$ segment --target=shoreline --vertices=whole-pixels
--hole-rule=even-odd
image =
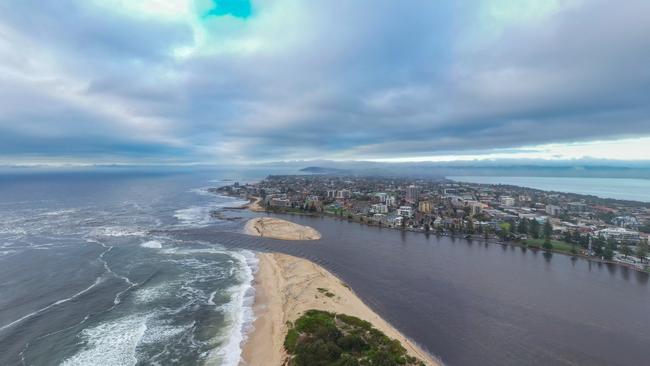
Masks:
[[[422,230],[409,228],[402,228],[390,226],[382,226],[369,222],[357,221],[344,217],[322,213],[296,212],[292,212],[279,210],[265,211],[278,215],[320,217],[330,218],[335,220],[346,221],[380,229],[386,229],[401,232],[409,232],[427,235],[433,235],[439,237],[447,237],[455,239],[459,239],[491,244],[504,245],[521,248],[534,251],[540,251],[549,253],[562,255],[573,258],[581,258],[595,263],[599,263],[616,265],[642,273],[649,274],[650,270],[645,270],[636,266],[631,264],[604,259],[599,258],[595,256],[590,256],[580,253],[571,254],[560,250],[552,249],[548,250],[541,247],[524,245],[523,243],[513,240],[506,241],[491,237],[487,240],[477,234],[473,234],[470,238],[466,238],[467,234],[456,234],[446,233],[442,234],[431,231],[428,233]]]
[[[242,346],[240,366],[252,366],[263,365],[267,366],[282,365],[287,355],[284,349],[284,339],[288,330],[287,322],[293,322],[307,310],[314,309],[346,314],[358,317],[371,323],[389,337],[398,340],[411,356],[417,357],[428,365],[441,365],[443,364],[398,331],[361,301],[352,290],[338,278],[325,269],[308,260],[278,253],[257,253],[258,270],[254,277],[255,299],[253,309],[256,318],[251,330]]]

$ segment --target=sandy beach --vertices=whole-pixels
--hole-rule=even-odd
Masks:
[[[249,235],[260,236],[277,239],[288,240],[317,240],[321,238],[321,234],[314,229],[308,226],[299,225],[285,220],[268,217],[250,219],[246,224],[244,229],[245,233]]]
[[[323,268],[307,260],[287,255],[275,253],[259,253],[259,269],[255,277],[256,296],[254,310],[257,317],[253,325],[254,329],[243,346],[241,366],[281,366],[286,356],[283,346],[284,338],[288,329],[286,324],[295,320],[307,310],[316,309],[352,315],[368,321],[391,338],[398,339],[411,355],[420,359],[428,365],[440,365],[442,364],[404,336],[369,308],[339,279]]]
[[[251,202],[246,205],[249,210],[256,212],[264,212],[265,208],[261,205],[261,198],[259,197],[251,197]]]

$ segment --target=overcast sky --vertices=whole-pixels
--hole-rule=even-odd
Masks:
[[[303,159],[410,161],[503,158],[566,159],[588,157],[604,159],[650,159],[650,0],[555,0],[447,1],[341,0],[56,0],[3,0],[0,4],[0,164],[45,163],[184,163],[255,162]]]

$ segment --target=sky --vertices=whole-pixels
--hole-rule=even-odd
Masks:
[[[490,1],[296,0],[3,0],[0,4],[0,164],[193,164],[248,163],[316,159],[384,161],[388,162],[523,159],[577,159],[650,160],[650,1],[628,0],[623,3],[607,0],[494,0]]]

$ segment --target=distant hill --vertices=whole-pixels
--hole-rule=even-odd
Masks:
[[[332,168],[315,166],[311,166],[299,170],[303,172],[315,174],[330,174],[334,175],[349,174],[350,172],[349,170],[343,169]]]

